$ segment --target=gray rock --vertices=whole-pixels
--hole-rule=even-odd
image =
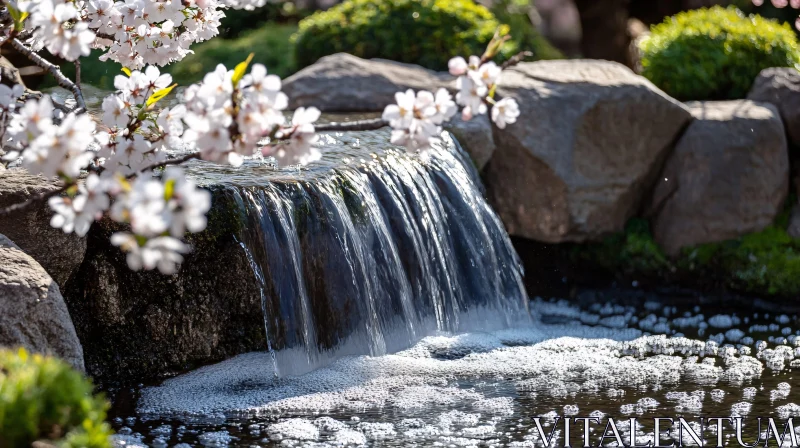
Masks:
[[[770,225],[781,210],[789,190],[789,164],[787,143],[779,113],[773,105],[745,100],[720,102],[701,102],[689,104],[695,119],[681,138],[666,164],[655,189],[649,212],[653,217],[653,228],[655,239],[669,255],[676,255],[684,247],[736,238],[747,233],[759,231]]]
[[[475,117],[468,121],[463,121],[458,113],[450,121],[445,123],[444,129],[452,133],[461,146],[470,156],[476,167],[480,171],[484,168],[491,158],[495,150],[495,145],[493,137],[492,125],[488,115],[480,115]]]
[[[11,239],[29,255],[39,262],[62,289],[83,260],[86,249],[86,239],[78,237],[74,234],[67,234],[50,226],[52,212],[47,204],[43,202],[19,212],[0,216],[0,231]],[[0,176],[0,208],[23,202],[34,195],[56,188],[54,183],[38,176],[34,176],[23,169],[9,169]]]
[[[437,73],[415,65],[377,59],[368,60],[344,53],[338,53],[323,58],[283,81],[283,91],[288,95],[291,108],[314,106],[325,112],[381,112],[387,105],[395,102],[395,93],[409,89],[433,91],[452,79],[449,75]]]
[[[664,94],[649,82],[621,64],[605,61],[567,60],[524,63],[505,71],[497,93],[502,97],[514,97],[520,102],[521,118],[504,130],[495,129],[496,152],[486,169],[485,180],[490,201],[500,215],[510,234],[550,243],[596,240],[610,233],[622,231],[627,220],[637,212],[674,140],[692,117],[687,108]]]
[[[68,311],[58,286],[38,263],[4,235],[0,235],[0,346],[11,348],[23,347],[34,352],[56,356],[63,359],[79,370],[84,371],[83,351]]]
[[[20,84],[24,87],[25,85],[20,75],[19,71],[9,60],[2,56],[0,56],[0,82],[7,86],[12,87],[16,84]]]
[[[777,107],[783,120],[790,142],[795,145],[800,145],[800,71],[793,68],[775,68],[764,69],[756,79],[747,98],[754,101],[771,103]]]

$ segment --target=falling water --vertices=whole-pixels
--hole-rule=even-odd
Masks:
[[[224,186],[223,194],[237,205],[243,229],[239,237],[260,286],[268,344],[275,349],[276,365],[280,375],[304,373],[344,355],[368,354],[375,356],[405,349],[421,338],[438,331],[490,330],[527,320],[527,301],[521,281],[521,266],[500,221],[484,200],[478,175],[458,144],[448,136],[431,153],[429,161],[407,154],[386,145],[388,134],[376,132],[325,135],[325,158],[310,171],[257,169],[225,173],[206,166],[195,170],[196,176]]]

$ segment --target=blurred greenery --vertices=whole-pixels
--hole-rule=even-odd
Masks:
[[[491,10],[499,22],[510,26],[510,34],[515,45],[510,49],[520,51],[525,50],[534,52],[534,59],[540,60],[557,59],[563,59],[564,55],[544,38],[532,23],[529,14],[533,8],[532,2],[528,0],[493,0]]]
[[[481,55],[501,23],[492,12],[470,0],[347,0],[326,11],[320,11],[301,21],[295,39],[295,53],[298,67],[304,67],[313,63],[321,57],[339,52],[345,52],[364,58],[381,58],[420,65],[435,70],[445,70],[449,59],[454,56]],[[521,23],[522,13],[511,8],[518,0],[497,1],[504,19],[510,19],[512,40],[501,48],[500,60],[509,57],[521,49],[531,49],[537,54],[551,58],[561,55],[537,34],[527,17]]]
[[[231,69],[240,62],[244,61],[252,51],[255,55],[252,63],[260,63],[265,65],[270,73],[275,74],[283,78],[293,74],[296,70],[290,40],[291,36],[298,28],[292,24],[286,24],[266,23],[259,28],[243,32],[236,38],[229,39],[223,38],[216,38],[191,47],[196,53],[188,56],[183,60],[166,68],[180,85],[187,85],[202,79],[205,73],[211,71],[220,63]]]
[[[172,74],[175,82],[183,87],[201,80],[205,73],[211,71],[220,63],[231,69],[244,60],[251,52],[256,53],[252,62],[265,64],[269,72],[285,78],[296,71],[291,48],[290,38],[297,28],[294,24],[265,23],[260,28],[244,31],[234,38],[218,37],[191,47],[195,53],[189,55],[182,61],[169,65],[161,69]],[[110,61],[102,62],[98,58],[103,52],[95,49],[89,57],[81,58],[81,82],[105,89],[113,89],[113,78],[122,73],[120,64]],[[74,80],[75,69],[73,64],[67,63],[60,66],[65,75]],[[54,81],[48,80],[51,86]]]
[[[110,448],[111,427],[104,421],[108,404],[102,396],[94,396],[92,384],[67,364],[54,358],[28,354],[24,349],[18,351],[0,350],[0,448],[30,447],[34,441],[44,441],[63,448]]]
[[[744,98],[761,69],[772,67],[800,67],[800,57],[796,35],[790,26],[757,16],[747,16],[736,8],[716,7],[680,13],[653,27],[651,35],[640,42],[642,69],[642,74],[667,93],[680,100],[700,100]]]

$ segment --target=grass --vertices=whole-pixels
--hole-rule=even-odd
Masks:
[[[243,32],[236,38],[228,39],[219,37],[191,46],[194,52],[181,61],[170,65],[163,69],[172,74],[175,82],[182,86],[186,86],[201,80],[205,73],[212,71],[220,62],[230,69],[244,60],[251,52],[255,53],[253,63],[264,63],[270,73],[284,78],[296,72],[290,38],[297,30],[297,26],[293,24],[282,24],[268,23],[259,28]],[[113,78],[121,72],[121,64],[109,61],[104,62],[97,59],[103,52],[95,49],[90,56],[81,59],[82,83],[91,85],[104,89],[113,89]],[[62,72],[71,79],[74,79],[75,70],[73,64],[67,63],[61,66]],[[54,86],[53,80],[48,78],[44,86]]]

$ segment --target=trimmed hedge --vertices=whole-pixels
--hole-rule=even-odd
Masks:
[[[643,75],[668,94],[680,100],[709,100],[745,98],[760,70],[771,67],[800,67],[800,57],[796,35],[788,24],[782,24],[754,15],[746,16],[736,8],[717,7],[680,13],[653,27],[651,34],[640,42],[642,69]]]
[[[94,396],[92,384],[67,364],[54,358],[28,354],[23,348],[18,351],[0,350],[0,448],[30,447],[34,441],[43,441],[65,448],[109,448],[111,429],[105,420],[108,403],[101,396]]]

